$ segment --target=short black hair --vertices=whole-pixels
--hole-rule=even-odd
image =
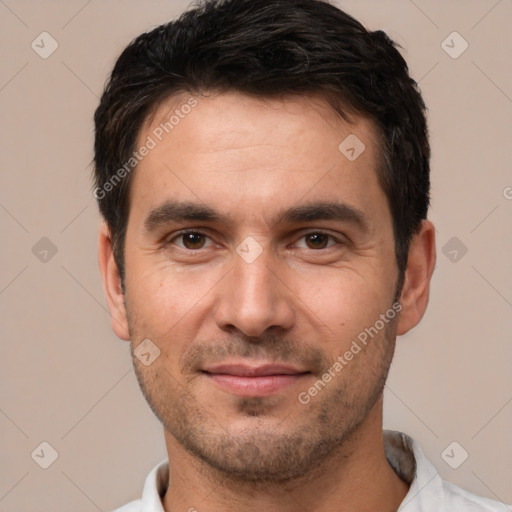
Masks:
[[[138,134],[148,117],[160,103],[173,95],[186,92],[193,94],[234,91],[257,97],[277,97],[312,94],[321,96],[347,121],[351,114],[365,115],[375,123],[379,137],[378,179],[388,201],[393,221],[397,265],[402,278],[406,267],[410,242],[428,213],[430,183],[430,149],[424,103],[417,84],[409,75],[408,67],[393,41],[382,31],[367,31],[361,23],[326,0],[203,0],[177,19],[140,35],[127,46],[116,62],[95,114],[94,194],[111,233],[114,255],[124,288],[124,248],[129,209],[129,191],[133,173],[126,171],[126,164],[133,155]]]

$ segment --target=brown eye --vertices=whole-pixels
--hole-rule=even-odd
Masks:
[[[184,230],[170,234],[164,242],[164,247],[174,256],[178,258],[182,256],[189,259],[196,258],[202,258],[209,254],[211,256],[213,249],[220,248],[210,236],[203,232],[190,229],[191,230]]]
[[[200,249],[204,247],[205,241],[205,235],[200,233],[192,232],[182,233],[181,237],[184,247],[191,250],[196,249]]]
[[[324,234],[320,233],[313,233],[305,236],[306,243],[309,249],[322,249],[326,247],[329,239],[329,235]]]

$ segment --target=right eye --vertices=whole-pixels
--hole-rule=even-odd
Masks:
[[[208,239],[212,243],[214,242],[205,234],[201,232],[190,230],[186,230],[173,235],[172,238],[167,240],[165,245],[176,245],[182,249],[194,251],[209,247],[205,245]]]

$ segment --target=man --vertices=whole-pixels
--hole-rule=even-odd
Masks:
[[[100,230],[99,261],[115,334],[130,342],[136,374],[145,397],[164,427],[168,458],[150,472],[141,499],[124,506],[119,511],[361,511],[506,511],[508,507],[443,482],[415,442],[404,434],[382,430],[382,395],[397,337],[419,323],[426,309],[435,258],[434,226],[426,219],[429,201],[429,148],[423,100],[398,51],[382,31],[368,32],[361,24],[329,3],[319,0],[230,0],[205,2],[175,21],[136,38],[118,59],[95,116],[95,196],[105,220]]]

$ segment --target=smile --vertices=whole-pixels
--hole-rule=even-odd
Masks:
[[[204,375],[215,385],[223,390],[237,395],[250,397],[261,396],[267,396],[275,394],[296,383],[306,375],[310,373],[287,365],[266,365],[258,366],[236,365],[228,365],[224,364],[210,367],[203,371]]]

